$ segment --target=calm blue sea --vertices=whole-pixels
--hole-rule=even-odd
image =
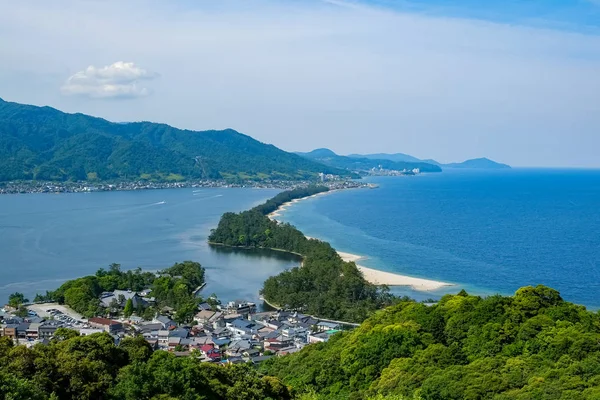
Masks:
[[[203,293],[215,293],[224,300],[241,299],[257,300],[258,292],[266,278],[298,263],[295,259],[280,253],[266,255],[260,252],[234,252],[212,249],[207,244],[207,236],[224,212],[245,210],[275,195],[277,190],[230,188],[196,190],[186,189],[93,193],[6,195],[0,196],[0,304],[4,304],[9,294],[16,291],[24,292],[31,299],[36,293],[55,288],[66,280],[94,273],[99,268],[114,262],[122,264],[124,269],[140,267],[150,270],[162,269],[178,261],[191,260],[197,261],[207,268],[207,286]]]
[[[600,307],[600,171],[514,169],[505,171],[449,171],[412,177],[384,177],[371,179],[380,188],[342,191],[299,202],[282,214],[282,219],[295,225],[308,235],[328,240],[338,250],[368,256],[361,264],[388,271],[455,283],[455,287],[435,293],[425,293],[402,289],[395,291],[421,299],[438,297],[445,292],[455,292],[462,288],[477,294],[511,294],[521,286],[543,284],[558,289],[565,299],[596,309]]]

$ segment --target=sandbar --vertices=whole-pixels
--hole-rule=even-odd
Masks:
[[[439,289],[446,286],[452,286],[452,284],[444,282],[414,277],[387,272],[370,268],[357,264],[356,263],[358,269],[362,272],[365,279],[372,284],[394,286],[408,286],[419,291],[431,291]],[[366,257],[338,251],[338,253],[343,260],[347,262],[356,262]]]
[[[336,251],[344,261],[357,263],[357,267],[362,273],[366,281],[376,285],[401,286],[407,286],[419,291],[433,291],[448,286],[452,286],[453,284],[444,282],[414,277],[378,270],[360,265],[357,262],[365,257],[345,252]],[[268,215],[270,219],[280,222],[277,218],[281,216],[281,212],[285,211],[288,207],[304,199],[311,198],[333,192],[332,191],[319,193],[308,197],[299,199],[295,199],[289,202],[283,203],[279,208]],[[317,239],[308,236],[307,239]]]
[[[287,208],[295,203],[308,199],[323,195],[334,192],[335,190],[334,189],[325,192],[321,192],[313,195],[289,201],[282,204],[274,211],[268,214],[267,217],[272,220],[278,221],[277,217],[280,217],[282,212],[286,210]]]

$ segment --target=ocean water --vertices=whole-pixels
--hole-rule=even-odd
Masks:
[[[124,270],[139,267],[149,270],[158,270],[184,260],[199,261],[207,270],[207,285],[203,293],[215,293],[224,300],[241,299],[258,300],[258,292],[266,278],[298,263],[294,257],[274,252],[235,252],[210,248],[206,238],[224,212],[245,210],[275,195],[279,190],[232,188],[208,188],[204,189],[186,189],[58,194],[0,195],[0,304],[4,304],[9,294],[19,290],[31,298],[37,293],[56,288],[66,280],[94,273],[99,268],[114,262],[122,264]]]
[[[306,234],[326,240],[339,250],[366,256],[360,263],[366,266],[402,274],[454,283],[453,287],[434,292],[418,292],[404,288],[394,288],[395,293],[409,295],[418,299],[434,298],[463,289],[483,296],[496,293],[511,294],[521,286],[543,284],[559,290],[565,299],[596,309],[600,308],[600,171],[584,170],[554,170],[514,169],[505,171],[454,171],[410,177],[382,177],[369,179],[379,185],[379,189],[361,189],[336,192],[299,202],[284,211],[280,218],[295,225]]]

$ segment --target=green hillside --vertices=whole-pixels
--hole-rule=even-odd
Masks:
[[[336,168],[345,169],[351,171],[367,171],[372,169],[381,167],[388,170],[410,170],[418,168],[423,172],[442,172],[439,166],[422,162],[393,161],[388,159],[378,159],[361,157],[341,156],[328,149],[317,149],[307,153],[295,153],[308,159]]]
[[[454,400],[532,400],[579,400],[600,398],[600,319],[598,314],[562,300],[558,292],[543,286],[520,288],[513,297],[494,296],[483,298],[462,293],[445,296],[439,304],[430,306],[408,300],[376,313],[355,330],[334,335],[328,342],[309,346],[295,354],[270,360],[262,366],[262,372],[279,377],[299,393],[305,393],[303,400],[329,399]]]
[[[174,180],[207,178],[216,179],[304,179],[314,177],[320,172],[348,175],[347,171],[325,166],[260,142],[230,129],[219,131],[190,131],[152,122],[116,123],[81,114],[68,114],[49,107],[40,107],[9,102],[0,99],[0,181],[17,180],[135,180],[139,179]]]

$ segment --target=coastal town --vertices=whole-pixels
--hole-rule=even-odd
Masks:
[[[289,190],[313,185],[318,182],[307,180],[300,181],[294,180],[287,181],[283,180],[263,180],[259,181],[249,180],[238,182],[232,182],[224,180],[191,180],[172,182],[129,181],[106,183],[95,183],[87,181],[78,181],[74,182],[68,181],[61,182],[45,181],[13,181],[0,183],[0,194],[52,193],[81,193],[115,191],[128,191],[185,188],[248,188]],[[327,174],[319,174],[318,183],[331,189],[338,189],[368,187],[373,187],[370,184],[358,181],[345,179],[335,175]]]
[[[240,300],[231,301],[223,305],[206,302],[200,303],[192,322],[187,324],[179,324],[173,320],[173,309],[164,306],[151,320],[133,315],[125,318],[127,304],[146,305],[153,303],[151,289],[142,291],[118,290],[103,293],[99,300],[104,306],[117,308],[116,317],[100,316],[86,319],[66,306],[55,303],[39,303],[26,305],[27,315],[19,316],[18,308],[7,305],[0,310],[0,336],[6,336],[18,344],[30,347],[40,344],[47,344],[57,335],[64,334],[64,329],[74,330],[83,336],[106,332],[113,337],[117,346],[125,337],[142,336],[154,350],[167,351],[181,357],[194,357],[204,362],[228,364],[243,363],[257,364],[270,358],[297,352],[309,344],[328,341],[331,336],[343,329],[353,328],[353,324],[323,320],[296,312],[282,310],[258,312],[256,303]]]

